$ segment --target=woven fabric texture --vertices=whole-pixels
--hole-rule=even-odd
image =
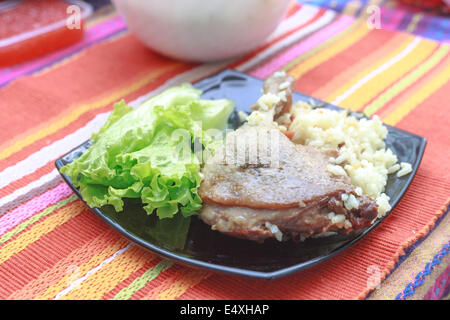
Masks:
[[[399,259],[411,245],[428,234],[449,205],[450,186],[449,137],[450,45],[405,33],[382,29],[369,29],[365,20],[339,14],[335,11],[308,5],[293,5],[285,19],[264,46],[249,55],[227,63],[193,64],[171,60],[148,50],[126,31],[123,21],[114,14],[90,26],[84,43],[14,69],[19,74],[13,77],[0,70],[0,126],[8,130],[0,130],[0,299],[360,299],[365,297],[394,270]],[[408,191],[391,215],[365,238],[341,254],[317,266],[276,281],[258,281],[193,269],[165,260],[131,243],[93,214],[70,190],[62,181],[54,166],[54,160],[87,139],[103,124],[114,102],[123,99],[136,106],[143,96],[156,93],[170,86],[200,79],[226,67],[234,68],[262,79],[276,71],[283,70],[297,78],[297,90],[347,108],[379,115],[384,122],[426,137],[428,142],[422,163]],[[99,35],[95,28],[104,33]]]

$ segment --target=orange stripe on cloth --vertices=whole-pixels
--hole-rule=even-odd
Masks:
[[[450,55],[448,55],[435,66],[421,77],[413,83],[407,88],[380,108],[376,112],[382,119],[389,115],[393,111],[399,106],[401,105],[414,94],[419,91],[431,81],[436,78],[438,74],[450,64]]]
[[[297,81],[299,90],[319,99],[325,100],[334,92],[338,90],[342,85],[361,71],[366,69],[375,64],[383,57],[387,55],[400,45],[404,35],[397,33],[393,33],[382,30],[378,32],[370,34],[346,50],[320,65],[319,71],[312,74],[315,69],[310,71],[304,79],[302,78]],[[307,81],[312,76],[320,78],[320,85],[315,82]],[[360,54],[355,55],[356,49]],[[327,69],[321,67],[327,65]],[[335,63],[329,64],[330,60]],[[364,45],[359,46],[360,43]]]
[[[375,113],[381,108],[382,108],[391,100],[400,95],[412,85],[417,82],[442,62],[449,53],[450,47],[444,46],[438,46],[425,60],[414,68],[408,73],[391,86],[382,91],[382,92],[371,100],[363,109],[365,114],[369,116]]]
[[[446,134],[450,125],[450,118],[446,116],[448,108],[448,104],[442,103],[448,100],[450,89],[450,81],[448,81],[436,91],[435,91],[408,113],[398,122],[396,123],[396,127],[409,131],[427,138],[427,144],[421,167],[428,168],[427,172],[430,176],[445,183],[450,186],[450,156],[450,151],[448,147],[450,144],[450,135]],[[439,73],[449,69],[450,65],[450,57],[449,57],[445,68],[438,68]],[[430,75],[430,81],[439,79],[433,75]]]
[[[354,69],[355,73],[349,76],[349,78],[338,86],[338,88],[332,92],[326,97],[326,101],[332,102],[337,99],[341,97],[346,93],[366,76],[378,69],[390,61],[401,53],[407,48],[411,45],[415,38],[403,35],[397,35],[397,39],[398,43],[389,48],[392,50],[381,52],[385,55],[379,57],[374,63],[367,66],[363,69]],[[358,58],[362,58],[358,55],[356,55],[355,60]],[[342,102],[337,103],[341,106]],[[375,30],[371,33],[377,32]]]
[[[6,250],[6,255],[10,257],[0,265],[0,297],[5,298],[14,292],[25,286],[25,284],[34,280],[42,273],[51,268],[61,260],[68,256],[72,251],[76,250],[105,230],[105,224],[88,210],[81,201],[77,201],[61,209],[57,212],[30,227],[17,236],[13,238],[2,247],[1,250]],[[89,228],[79,228],[83,225],[89,225]],[[25,268],[16,268],[24,265],[28,266]],[[68,219],[66,222],[62,223],[64,219]],[[2,252],[2,257],[6,256]]]
[[[193,269],[187,271],[185,275],[180,279],[174,282],[165,290],[158,294],[155,298],[157,300],[173,300],[178,298],[182,295],[189,289],[193,287],[211,275],[211,273],[203,270]]]
[[[326,99],[335,103],[341,104],[341,101],[335,102],[336,98],[337,99],[343,100],[343,96],[347,94],[348,95],[350,90],[356,85],[361,82],[363,78],[369,75],[378,69],[383,67],[387,63],[410,47],[414,40],[415,44],[414,38],[410,37],[404,37],[399,40],[399,45],[392,47],[393,50],[389,52],[384,56],[378,59],[374,64],[369,66],[363,70],[359,70],[349,79],[340,85],[337,90],[331,93]]]
[[[406,115],[413,110],[417,106],[450,80],[450,65],[448,65],[440,72],[426,85],[422,87],[420,91],[417,92],[399,106],[394,109],[390,114],[383,119],[384,122],[391,125],[394,125],[402,119]],[[443,103],[446,103],[444,99]]]
[[[39,223],[34,225],[28,230],[20,234],[0,247],[0,265],[9,259],[9,258],[25,249],[29,245],[37,240],[44,235],[52,231],[56,227],[61,225],[78,215],[86,209],[85,205],[80,201],[76,201],[58,210],[53,214]]]
[[[45,291],[45,292],[34,297],[33,299],[42,300],[46,300],[54,298],[57,294],[66,288],[72,283],[79,278],[86,275],[89,271],[98,266],[106,259],[112,255],[119,250],[127,246],[129,242],[126,238],[121,237],[109,242],[107,246],[99,248],[92,253],[94,254],[91,258],[90,256],[88,261],[83,261],[83,264],[78,266],[74,273],[67,273],[60,278],[57,282],[50,285]]]
[[[148,300],[154,300],[160,293],[164,292],[170,288],[173,283],[178,282],[184,278],[191,269],[185,266],[178,264],[174,264],[170,270],[164,272],[157,278],[151,283],[146,285],[139,291],[134,294],[131,299]]]
[[[414,68],[428,57],[437,48],[437,43],[432,41],[422,40],[419,38],[409,38],[406,42],[385,59],[381,60],[378,65],[363,72],[345,85],[336,93],[327,98],[334,103],[338,104],[342,107],[354,110],[359,110],[383,90],[391,85],[404,75]]]
[[[64,299],[99,299],[106,293],[113,289],[117,284],[126,279],[133,273],[141,268],[146,262],[154,260],[157,256],[135,245],[99,270],[84,281],[73,290],[61,297]]]
[[[112,299],[118,294],[129,288],[135,280],[141,278],[145,273],[145,272],[154,267],[159,263],[162,261],[158,259],[153,259],[155,260],[149,260],[139,269],[133,273],[127,278],[119,283],[114,288],[103,295],[101,299],[104,300],[108,300]]]
[[[106,228],[103,232],[98,233],[96,237],[91,240],[86,242],[78,248],[71,251],[69,255],[59,261],[54,265],[50,267],[40,274],[34,279],[21,286],[18,290],[13,292],[7,299],[22,300],[29,300],[44,294],[48,290],[50,286],[58,283],[61,279],[70,274],[76,274],[80,267],[85,264],[99,252],[104,250],[113,243],[117,242],[121,237],[116,231],[110,228]]]

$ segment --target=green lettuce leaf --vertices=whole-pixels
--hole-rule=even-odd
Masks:
[[[173,218],[179,211],[185,218],[193,215],[201,208],[202,202],[197,192],[201,180],[200,173],[200,161],[192,149],[193,142],[200,141],[204,148],[213,141],[204,131],[211,129],[224,129],[234,106],[230,100],[200,100],[201,91],[193,88],[189,84],[171,88],[148,100],[135,109],[121,101],[115,104],[114,109],[102,128],[92,136],[92,146],[80,157],[62,168],[61,172],[67,175],[79,189],[83,198],[90,207],[112,205],[117,212],[122,212],[125,198],[140,198],[148,215],[155,212],[159,218]]]

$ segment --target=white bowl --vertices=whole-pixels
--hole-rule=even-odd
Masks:
[[[160,53],[177,59],[203,62],[221,60],[239,56],[249,52],[261,45],[280,23],[287,11],[291,0],[112,0],[118,11],[125,19],[130,30],[147,46]]]

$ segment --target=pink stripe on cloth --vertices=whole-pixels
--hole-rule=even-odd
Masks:
[[[62,183],[57,186],[47,191],[41,195],[32,199],[9,212],[3,215],[0,219],[0,236],[6,232],[28,218],[41,211],[49,206],[54,204],[61,200],[70,196],[73,192],[70,188],[66,183]]]
[[[315,33],[291,48],[277,56],[260,67],[250,71],[249,73],[253,76],[264,79],[280,69],[287,63],[295,58],[319,45],[345,29],[354,21],[354,17],[342,15],[335,22]]]
[[[36,71],[51,65],[52,64],[57,61],[65,58],[97,42],[122,30],[126,30],[126,25],[123,19],[118,16],[87,29],[85,35],[81,41],[69,47],[25,63],[12,68],[0,69],[0,87],[20,76],[25,74],[29,74]]]

